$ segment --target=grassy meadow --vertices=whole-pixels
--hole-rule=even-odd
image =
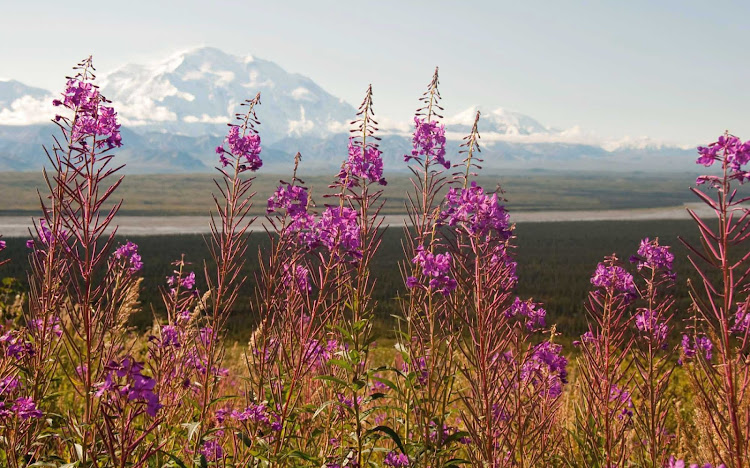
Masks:
[[[504,189],[510,210],[532,211],[537,210],[592,210],[667,207],[697,201],[687,189],[695,181],[695,175],[688,173],[667,174],[623,173],[535,172],[515,172],[496,177],[480,176],[476,180],[482,186],[490,190],[499,185]],[[205,215],[213,208],[210,193],[216,193],[212,174],[176,175],[145,175],[134,174],[126,176],[115,198],[125,200],[119,213],[125,215]],[[0,173],[0,197],[3,201],[0,211],[0,215],[38,214],[39,200],[35,187],[44,193],[46,189],[41,173],[7,173]],[[384,214],[403,214],[406,194],[412,187],[406,174],[387,174],[388,185],[384,187],[384,197],[387,201],[383,210]],[[289,175],[283,176],[260,173],[254,182],[254,189],[257,193],[253,214],[265,213],[265,201],[272,194],[280,179],[288,179]],[[332,176],[307,176],[302,175],[318,205],[324,203],[322,194],[326,193]]]

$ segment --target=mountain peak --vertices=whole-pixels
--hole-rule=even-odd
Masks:
[[[320,136],[329,133],[329,128],[338,128],[342,122],[350,120],[356,111],[352,106],[329,94],[307,77],[287,72],[273,62],[256,58],[250,55],[242,56],[233,55],[214,47],[198,47],[175,54],[161,61],[147,65],[127,65],[103,77],[102,84],[103,93],[114,102],[123,123],[137,130],[162,131],[183,134],[221,134],[225,123],[230,122],[244,100],[261,91],[263,105],[257,110],[262,123],[263,139],[274,141],[287,136],[307,134]],[[264,113],[265,107],[271,107],[274,112]]]
[[[480,133],[485,132],[489,132],[504,135],[521,135],[544,134],[549,133],[549,128],[543,125],[531,117],[527,115],[501,107],[491,110],[487,110],[480,106],[471,106],[463,111],[445,120],[446,126],[453,131],[461,131],[465,133],[471,130],[476,114],[479,110],[480,113],[479,128]]]

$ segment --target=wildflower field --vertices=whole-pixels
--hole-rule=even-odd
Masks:
[[[543,232],[534,263],[524,267],[523,227],[516,228],[499,187],[482,187],[479,112],[458,154],[447,154],[436,69],[414,117],[413,150],[402,158],[412,176],[400,199],[409,221],[402,231],[381,229],[388,198],[370,87],[353,121],[346,158],[324,192],[312,193],[301,178],[304,148],[271,193],[255,193],[264,172],[257,95],[245,102],[216,150],[217,175],[208,197],[212,204],[209,236],[184,238],[185,251],[167,260],[116,234],[122,172],[115,151],[123,145],[116,111],[98,90],[91,58],[77,65],[58,101],[57,132],[50,139],[44,189],[37,195],[41,215],[26,246],[0,240],[2,255],[24,249],[27,293],[16,296],[12,280],[2,284],[0,339],[0,462],[1,466],[130,467],[365,467],[532,467],[536,466],[629,467],[750,467],[750,296],[747,199],[736,188],[749,178],[750,144],[728,133],[697,151],[697,166],[706,173],[694,181],[691,197],[710,208],[710,219],[689,210],[693,222],[659,223],[658,231],[680,235],[681,245],[672,247],[649,234],[630,250],[608,255],[576,282],[577,268],[549,264],[544,248],[571,248],[554,243],[555,232],[572,228],[564,223]],[[541,303],[549,275],[564,276],[572,295]],[[606,227],[613,237],[651,222]],[[144,275],[144,265],[158,258],[165,273]],[[260,208],[267,232],[249,233]],[[587,289],[581,304],[569,302],[582,283]],[[565,312],[576,308],[587,314],[573,317]],[[140,291],[153,291],[146,302]]]

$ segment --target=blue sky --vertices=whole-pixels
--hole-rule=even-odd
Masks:
[[[252,55],[274,61],[289,71],[305,74],[333,94],[357,105],[368,83],[373,83],[377,114],[393,120],[408,120],[436,64],[441,68],[441,89],[447,114],[454,114],[472,105],[509,108],[529,115],[545,124],[561,128],[578,126],[603,138],[642,136],[683,144],[709,142],[726,128],[743,138],[750,138],[750,63],[747,53],[750,2],[648,1],[474,1],[388,1],[366,2],[305,1],[146,1],[112,2],[80,0],[74,3],[45,1],[27,2],[0,0],[0,64],[0,76],[53,90],[59,89],[72,64],[89,53],[94,55],[98,70],[105,73],[123,64],[156,61],[180,50],[208,44],[239,55]]]

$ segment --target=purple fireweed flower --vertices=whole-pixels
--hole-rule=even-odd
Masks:
[[[19,388],[20,384],[19,380],[14,376],[8,376],[0,380],[0,396],[9,394]]]
[[[201,344],[205,347],[210,346],[215,337],[214,333],[213,328],[209,327],[204,327],[199,330],[199,339]]]
[[[48,226],[46,220],[42,218],[39,222],[39,224],[36,229],[37,231],[38,238],[42,245],[49,246],[53,239],[53,235],[52,231]],[[70,238],[70,234],[67,230],[61,229],[59,232],[59,238],[62,242],[66,242]],[[34,239],[28,239],[26,245],[29,249],[34,247]],[[69,246],[65,246],[66,250],[69,250]]]
[[[433,442],[438,442],[438,435],[444,441],[448,438],[460,431],[457,428],[443,424],[442,430],[438,430],[437,424],[433,421],[430,421],[430,427],[431,429],[428,435],[429,440]],[[465,436],[458,440],[461,444],[467,444]]]
[[[312,289],[309,278],[309,270],[304,266],[299,264],[291,266],[287,264],[283,264],[283,271],[282,284],[287,287],[293,284],[301,292],[310,292]]]
[[[635,298],[636,292],[635,284],[632,275],[623,268],[616,265],[608,265],[604,263],[599,263],[591,280],[592,285],[601,288],[611,290],[615,293],[622,293],[631,300]]]
[[[673,267],[674,255],[670,251],[668,246],[659,246],[658,240],[650,241],[649,238],[645,238],[641,242],[636,256],[631,257],[631,262],[636,263],[639,271],[644,267],[650,268],[655,270],[662,269],[666,270],[671,273]]]
[[[60,319],[57,317],[50,317],[46,324],[44,319],[37,319],[29,321],[28,324],[29,330],[35,333],[41,334],[45,332],[52,332],[56,337],[61,337],[63,332],[60,323]]]
[[[177,348],[181,346],[180,339],[180,335],[179,331],[176,326],[170,325],[165,325],[161,327],[161,338],[159,344],[161,348],[173,347]]]
[[[402,372],[407,373],[411,371],[415,373],[417,380],[418,384],[422,386],[426,386],[428,381],[429,376],[429,372],[427,368],[427,361],[425,357],[418,357],[412,358],[412,362],[411,364],[404,362],[402,366]]]
[[[615,385],[611,385],[610,390],[610,394],[609,398],[610,402],[618,402],[623,405],[623,408],[618,416],[618,419],[631,418],[633,414],[632,409],[633,405],[632,400],[630,393],[627,389],[622,389]]]
[[[375,374],[371,384],[371,391],[374,393],[386,393],[390,391],[390,387],[386,384],[379,380],[376,379],[380,377],[378,374]]]
[[[383,464],[386,466],[395,467],[405,467],[409,466],[409,460],[408,456],[400,452],[392,451],[385,456]]]
[[[636,314],[635,319],[636,328],[651,340],[658,346],[662,346],[666,344],[666,339],[668,332],[668,326],[663,322],[659,321],[659,317],[651,311],[643,308],[640,313]]]
[[[68,80],[62,100],[58,99],[53,100],[53,106],[62,106],[77,113],[71,131],[71,139],[75,142],[86,145],[85,139],[91,137],[96,139],[96,145],[97,149],[105,146],[109,149],[122,146],[120,131],[120,125],[117,121],[117,115],[113,108],[105,105],[107,101],[99,92],[98,88],[88,81],[84,81],[78,78],[72,78]],[[55,120],[61,120],[59,114]]]
[[[355,142],[354,138],[350,138],[348,144],[348,158],[343,164],[338,177],[340,181],[350,186],[353,184],[352,178],[362,179],[371,183],[376,182],[382,185],[388,184],[383,177],[383,163],[380,150],[376,147],[369,145],[364,149]]]
[[[196,277],[194,272],[190,272],[190,273],[182,278],[181,282],[181,286],[188,290],[192,290],[195,285],[195,283]]]
[[[354,409],[354,399],[350,396],[346,395],[343,393],[339,393],[335,396],[339,404],[338,407],[338,411],[339,417],[343,417],[347,414],[347,409]],[[363,400],[363,396],[357,396],[357,404],[361,404]]]
[[[486,235],[493,231],[503,239],[509,238],[511,234],[509,223],[509,216],[504,206],[500,205],[496,194],[487,195],[482,188],[472,181],[470,186],[464,189],[451,188],[446,195],[446,203],[447,207],[440,215],[440,221],[452,227],[459,226],[471,235],[482,236]]]
[[[512,318],[517,316],[526,317],[526,327],[531,331],[545,326],[546,311],[537,303],[535,303],[530,299],[526,301],[522,301],[517,297],[516,297],[513,304],[505,311],[506,318]]]
[[[449,252],[442,254],[434,254],[425,250],[423,246],[419,245],[417,249],[417,255],[412,259],[412,263],[421,267],[423,275],[429,279],[428,285],[430,289],[437,291],[446,296],[450,294],[457,286],[457,282],[449,275],[452,264],[452,258]],[[407,287],[412,288],[417,286],[421,283],[416,277],[408,277],[406,281]]]
[[[114,253],[114,258],[119,260],[124,259],[128,265],[128,272],[133,274],[142,269],[143,265],[141,257],[138,252],[138,247],[135,243],[128,241],[127,243],[118,247]]]
[[[11,417],[13,413],[7,406],[5,401],[0,400],[0,419]]]
[[[283,208],[289,216],[294,220],[302,216],[307,215],[307,211],[309,200],[309,194],[307,189],[302,186],[287,184],[278,185],[278,187],[272,196],[268,199],[267,208],[267,214],[274,213]]]
[[[681,343],[684,356],[688,359],[694,358],[702,350],[705,359],[709,362],[712,358],[712,353],[713,345],[709,338],[705,335],[696,336],[692,341],[689,336],[683,333]],[[682,363],[682,359],[678,362]]]
[[[24,339],[23,335],[14,330],[8,330],[0,336],[0,345],[5,345],[5,356],[18,360],[19,360],[26,356],[34,354],[34,350],[32,344]]]
[[[590,330],[581,335],[581,340],[577,340],[572,343],[575,346],[579,346],[584,343],[589,343],[597,341],[594,335],[591,330]]]
[[[563,385],[567,383],[567,367],[568,361],[562,354],[562,346],[546,341],[535,346],[531,355],[530,360],[525,363],[521,371],[521,377],[525,380],[531,380],[533,384],[537,386],[542,385],[542,389],[543,395],[554,399],[562,395]],[[545,382],[539,379],[546,375]]]
[[[246,409],[241,412],[234,410],[230,416],[239,421],[249,421],[255,423],[260,423],[270,425],[271,419],[267,408],[266,403],[255,404],[251,403]]]
[[[31,418],[42,418],[43,414],[37,407],[35,403],[31,397],[22,397],[17,399],[16,399],[11,409],[17,413],[18,417],[24,420],[27,420]]]
[[[335,340],[328,340],[327,342],[323,343],[315,339],[311,339],[307,345],[305,351],[305,361],[316,367],[320,367],[326,364],[331,359],[338,348],[338,342]]]
[[[343,251],[347,255],[357,258],[361,257],[358,218],[357,212],[349,207],[329,206],[323,213],[312,231],[307,234],[306,240],[309,248],[314,248],[321,245],[332,252],[339,251]]]
[[[260,136],[252,132],[244,136],[240,135],[238,126],[232,125],[225,139],[225,143],[230,147],[227,151],[223,145],[216,148],[216,152],[219,156],[220,161],[224,167],[228,166],[232,164],[227,154],[233,155],[238,159],[238,172],[253,171],[257,171],[262,165],[262,161],[259,156],[261,152],[261,143]]]
[[[222,446],[215,440],[209,440],[204,442],[204,443],[200,450],[200,454],[204,456],[206,460],[210,462],[218,460],[224,457],[224,452]]]
[[[122,361],[112,361],[105,367],[108,371],[104,381],[95,384],[97,397],[120,395],[128,400],[146,404],[146,413],[153,418],[162,407],[157,396],[153,391],[156,384],[155,380],[142,374],[143,364],[136,361],[130,356],[126,356]]]
[[[726,162],[732,173],[732,178],[737,179],[742,183],[750,177],[750,173],[744,170],[742,166],[746,165],[750,160],[750,141],[742,142],[738,137],[731,135],[722,135],[714,142],[705,147],[698,147],[698,151],[699,157],[696,162],[707,167],[713,165],[714,162],[719,161],[726,157]]]
[[[445,130],[445,126],[440,124],[436,121],[427,122],[426,119],[421,119],[415,115],[414,121],[415,123],[415,130],[413,136],[413,149],[410,155],[405,155],[403,159],[407,162],[412,159],[420,160],[420,157],[425,156],[428,162],[434,161],[441,165],[446,169],[450,169],[450,161],[445,160],[446,151],[445,147],[446,143]]]
[[[0,251],[5,250],[6,246],[6,241],[0,239]]]

